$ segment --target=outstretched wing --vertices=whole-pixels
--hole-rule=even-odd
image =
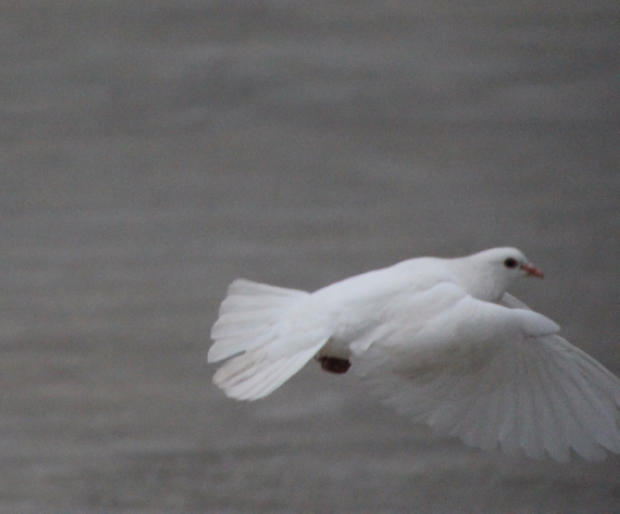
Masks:
[[[416,421],[426,423],[440,433],[459,437],[469,445],[491,450],[501,446],[508,454],[520,449],[530,458],[541,458],[547,453],[558,461],[570,460],[570,447],[587,461],[605,458],[605,449],[620,453],[620,380],[592,358],[554,333],[559,327],[543,316],[523,308],[512,309],[464,297],[429,321],[425,328],[408,334],[406,318],[395,319],[393,325],[405,327],[388,333],[384,332],[355,353],[354,367],[380,390],[387,403],[393,404],[398,411],[412,415]],[[512,296],[506,303],[516,307],[526,306],[511,302]]]

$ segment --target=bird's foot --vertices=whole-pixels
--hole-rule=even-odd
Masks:
[[[342,374],[347,372],[351,365],[350,361],[348,359],[344,359],[333,357],[325,356],[321,356],[316,358],[320,362],[322,370],[329,372],[337,374]]]

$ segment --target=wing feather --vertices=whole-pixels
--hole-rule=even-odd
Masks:
[[[570,448],[586,460],[598,460],[605,457],[605,449],[620,453],[620,380],[592,358],[556,334],[558,327],[550,320],[530,310],[514,297],[504,298],[505,306],[479,301],[464,295],[427,322],[435,330],[426,332],[419,324],[409,332],[405,329],[383,332],[375,338],[365,335],[365,350],[355,354],[354,367],[377,388],[385,400],[440,433],[459,437],[467,444],[490,450],[500,445],[508,454],[520,450],[529,457],[539,459],[547,454],[559,461],[570,460]],[[412,315],[405,304],[400,312],[392,312],[392,322],[407,326],[406,315]],[[431,332],[440,334],[431,340],[427,338]]]

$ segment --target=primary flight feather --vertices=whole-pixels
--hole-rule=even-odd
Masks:
[[[232,282],[211,333],[214,342],[208,353],[209,363],[229,359],[216,371],[213,380],[231,398],[254,401],[273,392],[314,357],[327,372],[344,373],[350,367],[375,386],[386,401],[439,433],[460,437],[466,444],[489,450],[499,447],[510,453],[520,449],[530,458],[542,458],[547,454],[559,461],[569,461],[571,449],[586,460],[604,459],[607,450],[620,454],[620,380],[595,360],[557,335],[560,326],[548,318],[533,311],[506,291],[519,277],[544,275],[516,248],[496,248],[458,259],[416,258],[340,281],[312,293],[240,280]]]

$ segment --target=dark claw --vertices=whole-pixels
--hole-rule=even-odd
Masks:
[[[335,357],[322,356],[317,358],[321,365],[321,368],[325,371],[337,374],[342,374],[347,372],[351,365],[350,361],[346,359],[335,358]]]

